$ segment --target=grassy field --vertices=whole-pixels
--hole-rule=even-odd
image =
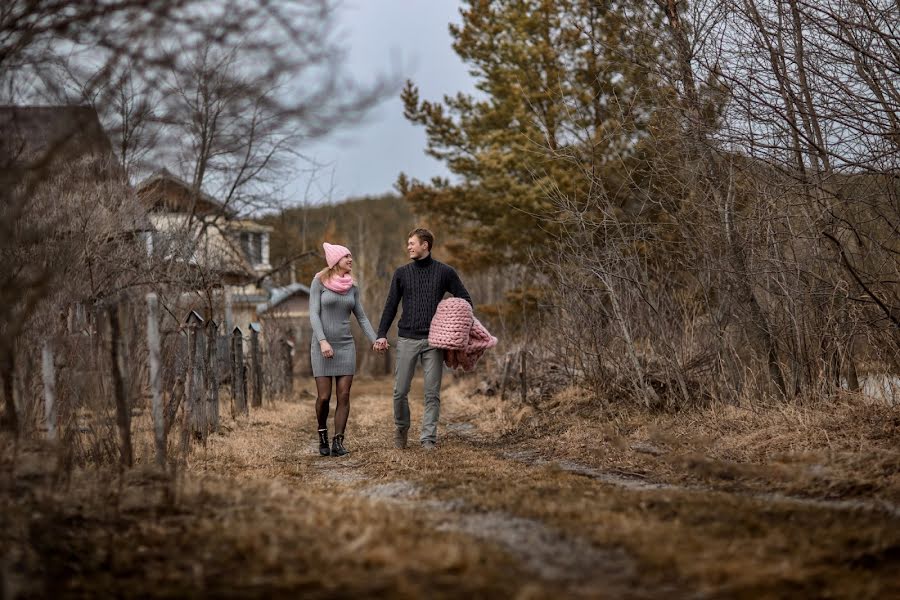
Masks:
[[[310,385],[289,402],[279,402],[227,425],[196,451],[172,478],[140,466],[120,477],[103,468],[62,473],[46,445],[3,446],[0,534],[4,597],[197,596],[234,597],[417,597],[798,598],[900,598],[900,410],[861,404],[849,399],[824,406],[714,407],[697,413],[661,414],[600,408],[574,389],[532,408],[468,393],[466,383],[448,387],[444,395],[439,448],[428,454],[414,442],[405,452],[392,448],[391,381],[359,379],[354,386],[347,458],[318,457]],[[419,381],[411,401],[415,431],[422,413]]]

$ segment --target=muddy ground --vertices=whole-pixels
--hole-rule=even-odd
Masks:
[[[661,414],[601,407],[574,389],[533,407],[472,394],[466,381],[445,390],[438,450],[426,453],[415,442],[405,451],[393,449],[390,380],[360,380],[355,383],[346,458],[317,456],[311,387],[240,420],[230,421],[173,474],[164,476],[141,464],[119,477],[112,468],[63,470],[48,446],[5,441],[0,479],[0,572],[4,598],[53,597],[419,597],[780,598],[900,598],[900,409],[847,400],[825,406],[713,407],[690,414]],[[418,394],[412,402],[414,428],[420,423],[422,404]],[[137,437],[138,458],[149,455],[148,439]]]

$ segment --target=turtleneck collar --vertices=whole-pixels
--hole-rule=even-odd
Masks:
[[[426,268],[432,265],[434,261],[430,252],[429,255],[425,257],[418,259],[414,259],[412,263],[421,268]]]

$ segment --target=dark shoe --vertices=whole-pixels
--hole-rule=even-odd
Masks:
[[[401,449],[405,449],[407,447],[408,435],[408,428],[403,428],[397,427],[395,430],[394,442],[395,448]]]
[[[423,449],[427,451],[432,451],[436,449],[436,445],[434,441],[428,440],[426,440],[421,443]]]
[[[320,455],[324,456],[328,456],[330,454],[328,436],[327,429],[318,429],[319,441],[319,449]]]
[[[343,442],[344,434],[336,434],[332,440],[331,453],[332,456],[343,456],[349,453],[343,446]]]

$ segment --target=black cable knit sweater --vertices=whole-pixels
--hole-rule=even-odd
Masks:
[[[472,304],[471,298],[454,269],[449,266],[434,259],[429,255],[397,269],[394,273],[377,333],[378,338],[384,338],[395,318],[399,303],[402,299],[403,308],[398,327],[399,336],[414,339],[426,339],[438,304],[447,292]]]

